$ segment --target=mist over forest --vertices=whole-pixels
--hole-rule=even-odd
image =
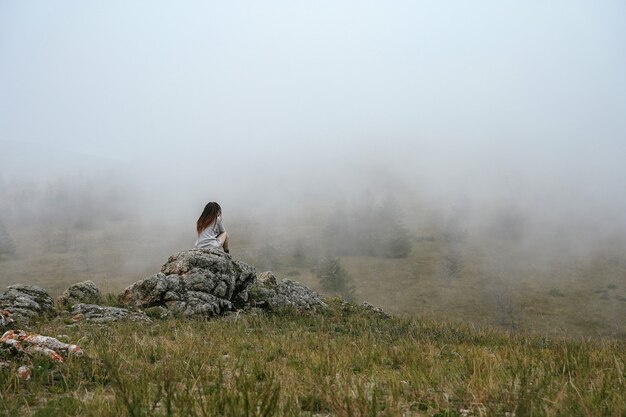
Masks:
[[[626,67],[624,5],[587,2],[506,4],[488,1],[475,4],[398,2],[391,5],[347,1],[304,4],[288,2],[186,3],[119,2],[98,6],[74,2],[1,3],[0,8],[0,284],[34,283],[58,292],[70,283],[91,279],[112,292],[156,271],[169,255],[194,246],[195,222],[207,201],[220,202],[233,254],[261,270],[270,270],[323,290],[318,271],[331,258],[344,271],[355,299],[372,301],[393,312],[479,322],[537,331],[561,330],[626,337],[622,322],[626,314]]]

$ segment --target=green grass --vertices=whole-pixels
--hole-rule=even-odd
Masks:
[[[16,378],[17,363],[0,371],[0,414],[50,416],[213,416],[217,415],[248,416],[278,415],[291,416],[463,416],[624,416],[626,412],[626,344],[612,339],[571,339],[538,337],[489,328],[403,318],[385,318],[360,307],[331,300],[329,312],[316,315],[302,315],[287,311],[274,315],[241,315],[207,321],[169,320],[150,324],[120,323],[109,326],[80,325],[68,328],[60,322],[41,323],[35,330],[81,344],[87,355],[58,365],[36,357],[32,381],[22,381]]]

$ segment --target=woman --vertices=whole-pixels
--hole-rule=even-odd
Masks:
[[[222,224],[221,209],[220,205],[215,202],[209,202],[205,207],[201,215],[197,221],[196,227],[198,235],[198,238],[195,245],[198,248],[221,248],[224,252],[229,253],[229,237]]]

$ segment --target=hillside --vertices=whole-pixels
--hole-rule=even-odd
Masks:
[[[574,254],[547,254],[533,248],[510,248],[502,240],[476,241],[449,236],[436,226],[426,225],[411,234],[411,250],[405,258],[393,258],[363,254],[337,254],[338,259],[355,286],[355,300],[370,302],[398,315],[469,323],[552,336],[611,337],[624,340],[626,336],[622,318],[626,316],[626,262],[621,244],[597,245],[582,256]],[[0,257],[0,289],[17,282],[41,285],[55,296],[75,282],[91,279],[105,292],[118,292],[134,281],[150,275],[171,254],[193,245],[193,233],[186,225],[162,224],[157,228],[151,224],[134,221],[120,221],[85,226],[59,222],[46,224],[20,225],[5,220],[6,229],[12,239],[15,255]],[[269,233],[253,223],[229,223],[230,232],[236,241],[233,250],[234,256],[256,267],[258,271],[273,270],[280,277],[289,277],[322,291],[315,269],[323,256],[316,241],[297,240],[302,236],[315,236],[310,229],[288,224]]]
[[[241,314],[208,321],[172,319],[151,324],[119,323],[104,327],[83,323],[68,326],[63,322],[40,323],[33,330],[79,343],[87,355],[59,364],[37,358],[31,381],[17,379],[15,366],[0,369],[0,414],[5,415],[64,416],[163,416],[174,415],[207,416],[218,415],[241,416],[376,416],[623,416],[626,411],[626,345],[615,340],[563,339],[530,336],[502,331],[417,319],[388,318],[369,309],[333,299],[326,313],[306,316],[287,311],[276,314]]]

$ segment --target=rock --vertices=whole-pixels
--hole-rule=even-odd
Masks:
[[[272,271],[268,271],[258,274],[257,279],[257,283],[262,286],[266,287],[270,287],[272,288],[277,284],[277,280],[275,276]]]
[[[5,331],[5,330],[13,328],[15,323],[12,317],[11,318],[12,314],[10,311],[6,310],[0,310],[0,331]]]
[[[90,280],[88,280],[73,285],[64,291],[62,295],[57,298],[57,303],[62,307],[70,307],[77,303],[92,304],[98,304],[101,300],[101,295],[99,290],[94,282]]]
[[[15,321],[27,323],[37,317],[53,317],[56,313],[53,300],[43,288],[36,286],[20,284],[16,284],[8,287],[6,292],[0,295],[0,309],[9,311]]]
[[[303,284],[287,279],[278,282],[276,278],[272,272],[268,271],[259,274],[258,279],[250,291],[250,305],[265,309],[272,310],[289,307],[304,311],[311,310],[325,309],[328,307],[318,294]]]
[[[172,317],[172,312],[166,308],[162,306],[153,306],[155,307],[150,307],[146,309],[143,311],[149,318],[154,319],[167,319]]]
[[[145,279],[138,281],[126,288],[120,296],[122,304],[146,310],[154,318],[170,316],[163,311],[188,317],[202,317],[223,316],[232,311],[246,307],[260,308],[268,310],[291,307],[301,310],[311,310],[328,308],[319,295],[304,285],[290,280],[278,281],[273,273],[269,271],[256,275],[254,268],[240,261],[235,260],[220,250],[208,249],[193,249],[171,256],[163,266],[160,272]]]
[[[22,365],[24,366],[20,366],[17,370],[17,377],[23,380],[28,380],[31,378],[32,374],[32,368],[28,366]]]
[[[138,281],[126,288],[120,296],[120,300],[122,304],[137,307],[145,308],[162,305],[167,301],[174,301],[180,298],[178,295],[181,291],[182,286],[180,281],[180,277],[176,275],[172,275],[168,276],[162,273],[159,273],[145,279]]]
[[[0,339],[0,351],[4,352],[16,357],[30,356],[37,353],[47,356],[55,362],[64,362],[63,357],[70,355],[83,356],[83,350],[78,346],[74,344],[66,344],[52,337],[27,332],[23,330],[11,330],[4,333]]]
[[[203,317],[221,315],[228,311],[243,307],[248,300],[248,290],[257,277],[254,268],[240,261],[234,260],[228,254],[216,249],[191,249],[170,257],[163,266],[160,273],[139,281],[126,288],[120,296],[122,304],[144,309],[159,306],[186,317]]]
[[[23,330],[9,330],[0,337],[0,355],[5,361],[0,361],[0,368],[7,367],[11,367],[11,363],[20,362],[24,365],[19,366],[16,373],[17,377],[23,380],[28,380],[32,377],[33,363],[33,357],[37,355],[42,355],[48,357],[52,362],[63,363],[65,359],[70,356],[81,356],[85,353],[78,345],[65,343],[55,338],[34,333],[30,333]],[[37,367],[38,370],[49,369],[49,366],[43,367],[41,365]]]
[[[109,323],[114,321],[123,320],[138,321],[151,322],[150,318],[141,312],[133,312],[123,308],[111,307],[80,303],[74,305],[71,310],[72,320],[75,321],[84,321],[94,323]]]
[[[390,317],[382,308],[374,306],[374,305],[364,300],[361,304],[362,307],[372,312],[385,318],[389,318]]]

